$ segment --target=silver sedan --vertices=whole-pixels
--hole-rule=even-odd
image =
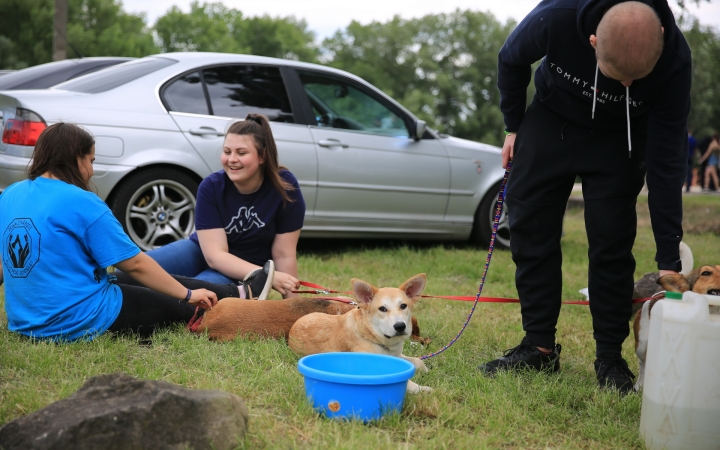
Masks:
[[[0,91],[0,127],[3,131],[0,146],[0,190],[26,177],[26,169],[38,136],[47,125],[63,120],[79,124],[92,132],[96,139],[95,186],[133,240],[146,250],[186,237],[193,231],[195,196],[199,181],[220,168],[220,154],[224,133],[230,123],[254,111],[269,116],[282,163],[297,176],[307,205],[303,237],[360,237],[450,240],[474,240],[485,246],[489,240],[499,184],[504,172],[497,147],[439,134],[377,88],[349,73],[319,65],[255,56],[212,53],[172,53],[145,57],[66,82],[44,91]],[[510,245],[506,216],[503,210],[497,241],[502,246]]]

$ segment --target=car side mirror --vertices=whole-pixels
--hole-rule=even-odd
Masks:
[[[414,135],[413,137],[415,141],[421,140],[426,130],[426,122],[422,120],[416,119],[414,122]]]

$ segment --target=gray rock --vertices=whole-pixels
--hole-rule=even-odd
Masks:
[[[19,449],[100,449],[104,450],[127,449],[228,449],[240,446],[248,425],[248,411],[242,399],[236,395],[216,390],[191,390],[163,381],[142,380],[120,373],[92,377],[75,393],[42,409],[8,423],[0,428],[0,450]]]
[[[633,299],[637,299],[650,297],[663,289],[657,282],[659,276],[659,272],[646,273],[646,274],[634,284]],[[638,310],[642,308],[642,303],[633,303],[633,318]]]

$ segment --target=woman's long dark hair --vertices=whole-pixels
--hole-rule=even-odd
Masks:
[[[93,137],[89,132],[74,124],[60,122],[50,126],[43,131],[37,141],[32,156],[32,161],[28,169],[28,178],[33,180],[47,172],[59,179],[87,191],[92,191],[91,183],[85,181],[77,163],[79,159],[90,153],[95,142]]]
[[[277,149],[267,117],[261,114],[251,114],[247,115],[244,121],[239,121],[232,124],[228,129],[226,135],[230,134],[245,135],[252,135],[259,157],[263,162],[262,164],[264,176],[270,181],[282,197],[284,202],[294,202],[287,192],[295,189],[293,185],[282,179],[278,173],[282,170],[288,170],[283,166],[279,166]]]

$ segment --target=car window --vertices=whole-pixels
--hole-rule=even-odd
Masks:
[[[199,72],[193,72],[184,75],[169,84],[163,91],[163,97],[168,108],[168,110],[173,111],[200,114],[209,114],[206,98]]]
[[[213,115],[237,118],[244,118],[249,113],[260,113],[265,115],[272,121],[293,123],[294,119],[283,80],[279,68],[267,66],[234,65],[205,68],[203,74],[210,99]]]
[[[85,59],[75,59],[58,61],[27,68],[9,74],[0,80],[0,90],[33,89],[45,89],[58,84],[85,74],[110,66],[131,60],[131,58],[122,58],[120,59],[105,59],[101,60]]]
[[[353,130],[381,135],[397,137],[409,137],[408,129],[403,119],[394,112],[376,95],[349,81],[315,72],[298,71],[299,76],[312,105],[318,126]]]
[[[107,91],[113,89],[146,75],[176,63],[178,62],[169,58],[159,57],[149,57],[111,67],[107,69],[79,78],[62,83],[53,88],[86,93],[98,93]]]

